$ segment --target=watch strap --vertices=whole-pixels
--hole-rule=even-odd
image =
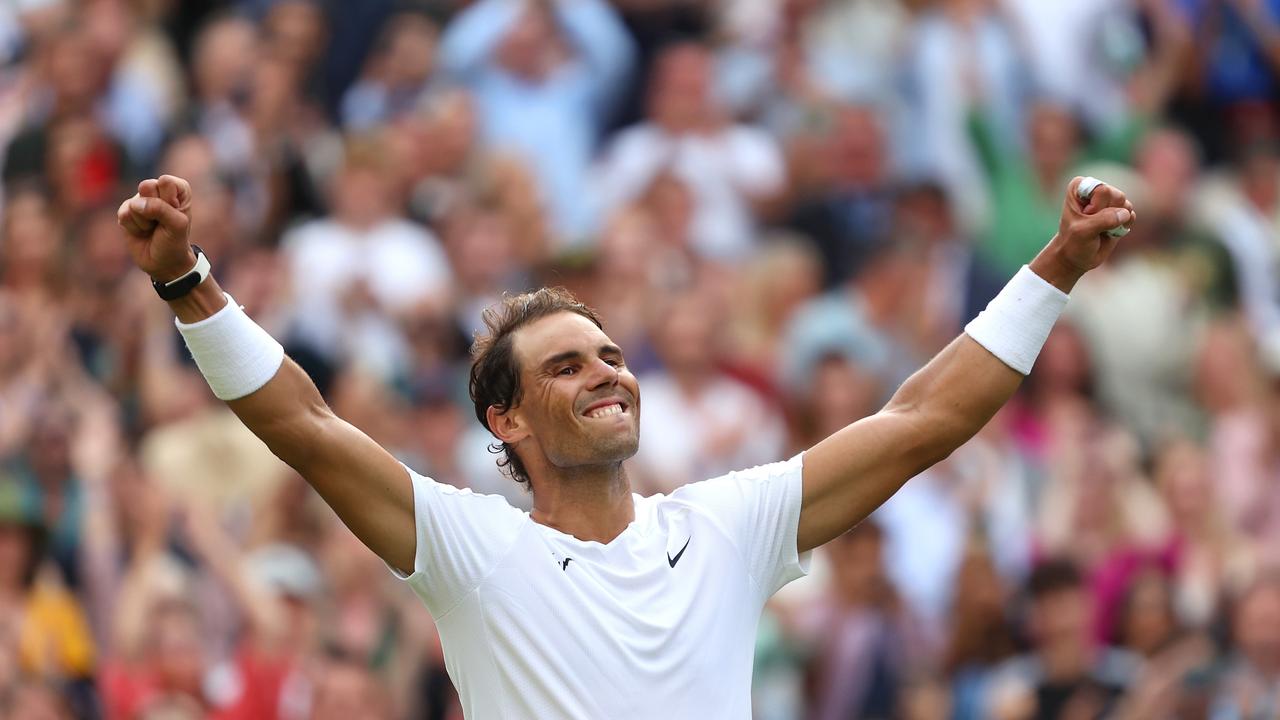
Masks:
[[[152,285],[159,296],[166,301],[176,300],[188,294],[196,287],[207,278],[211,271],[211,264],[203,251],[198,245],[192,244],[191,248],[196,256],[196,261],[191,270],[176,279],[163,283],[153,280]]]

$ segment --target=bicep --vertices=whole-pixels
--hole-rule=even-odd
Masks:
[[[922,442],[925,435],[917,419],[906,412],[882,411],[843,428],[805,452],[802,480],[802,502],[798,536],[798,549],[802,552],[815,548],[840,535],[864,519],[888,499],[910,478],[928,466],[927,448]]]
[[[356,427],[331,414],[321,433],[314,461],[306,464],[300,473],[359,539],[391,566],[406,574],[413,573],[416,548],[415,510],[412,482],[406,468],[387,451]]]
[[[906,481],[947,456],[976,433],[1014,393],[1022,377],[964,333],[903,384],[883,411],[845,427],[805,452],[799,546],[801,552],[821,545],[857,524],[892,496]]]
[[[324,402],[310,379],[294,361],[286,359],[274,378],[257,391],[227,404],[248,428],[264,442],[272,452],[302,475],[361,541],[393,567],[412,572],[416,546],[415,519],[412,483],[406,469],[388,452],[360,430],[335,415]]]

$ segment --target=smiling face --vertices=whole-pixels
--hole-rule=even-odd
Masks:
[[[540,455],[547,465],[561,469],[597,467],[620,463],[635,454],[638,448],[639,410],[639,388],[635,376],[627,369],[621,350],[589,319],[573,312],[560,312],[535,321],[519,329],[513,337],[515,356],[520,369],[520,400],[516,406],[501,414],[490,408],[490,424],[507,443],[514,446],[529,470],[544,465],[535,456]]]

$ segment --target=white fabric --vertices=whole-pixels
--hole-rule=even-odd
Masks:
[[[1024,265],[1014,277],[975,319],[966,326],[965,331],[968,335],[1006,364],[1024,375],[1029,374],[1042,347],[1068,300],[1068,295],[1041,278]]]
[[[666,373],[654,373],[641,376],[640,383],[644,390],[644,404],[640,432],[640,448],[635,460],[646,481],[661,484],[645,486],[665,493],[698,479],[719,475],[737,467],[749,467],[775,459],[783,454],[786,435],[785,425],[779,413],[756,392],[741,382],[724,375],[717,376],[702,384],[696,395],[690,396]]]
[[[785,160],[775,140],[764,131],[745,125],[730,126],[714,134],[673,136],[655,125],[646,123],[623,130],[610,145],[599,167],[596,188],[606,214],[642,196],[663,172],[669,172],[689,189],[694,205],[690,236],[694,250],[705,257],[728,261],[740,259],[753,248],[755,230],[750,204],[753,198],[766,197],[781,189],[786,180]]]
[[[428,299],[446,292],[452,280],[448,260],[436,237],[425,228],[402,219],[389,219],[361,232],[329,219],[309,222],[288,233],[282,242],[292,287],[293,329],[299,339],[327,355],[346,358],[383,376],[394,371],[405,355],[394,315]],[[352,312],[350,297],[357,288],[365,288],[378,307],[361,312]]]
[[[1108,27],[1129,23],[1128,0],[1000,0],[1001,13],[1009,19],[1026,55],[1026,64],[1037,96],[1066,105],[1081,112],[1090,126],[1105,126],[1121,117],[1126,108],[1125,87],[1108,67],[1100,47],[1101,35]]]
[[[797,554],[797,533],[801,503],[802,457],[684,486],[669,496],[635,497],[635,520],[609,544],[583,541],[536,522],[498,496],[482,495],[444,485],[410,471],[414,489],[417,535],[414,574],[405,578],[436,619],[447,665],[468,719],[617,720],[640,719],[747,720],[751,717],[750,688],[757,625],[766,600],[784,584],[808,572],[808,554]]]
[[[175,318],[175,323],[195,361],[217,398],[226,401],[243,397],[261,388],[276,374],[284,359],[283,347],[248,316],[229,294],[223,293],[228,303],[222,309],[209,317],[194,323],[187,324]]]

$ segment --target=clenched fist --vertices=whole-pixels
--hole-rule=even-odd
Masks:
[[[192,194],[190,184],[184,179],[169,175],[163,175],[156,179],[148,179],[139,184],[137,194],[123,203],[118,210],[118,221],[125,232],[129,251],[136,265],[158,282],[168,282],[188,272],[195,263],[196,259],[188,240]]]
[[[1032,262],[1031,267],[1038,275],[1067,292],[1083,274],[1097,267],[1107,260],[1121,240],[1120,233],[1108,233],[1113,229],[1131,227],[1136,218],[1135,208],[1120,189],[1101,183],[1084,200],[1076,193],[1084,178],[1077,177],[1069,184],[1057,234]]]

